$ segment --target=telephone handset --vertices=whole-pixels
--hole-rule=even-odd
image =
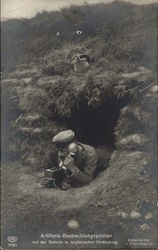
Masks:
[[[72,142],[69,146],[68,148],[69,154],[72,158],[74,158],[79,148],[78,144],[74,142]],[[66,170],[66,166],[65,168],[63,161],[61,160],[59,164],[59,167],[65,170]]]

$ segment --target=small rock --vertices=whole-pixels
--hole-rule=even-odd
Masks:
[[[126,212],[122,212],[121,215],[122,219],[126,219],[130,217],[129,216]]]
[[[146,231],[147,231],[151,228],[146,224],[145,223],[140,226],[141,230]]]
[[[139,202],[141,201],[137,200],[136,205],[139,207],[141,203]]]
[[[130,214],[130,218],[133,219],[138,219],[142,216],[141,215],[140,213],[133,210]]]
[[[117,216],[121,216],[122,214],[120,210],[117,214]]]
[[[69,220],[67,224],[67,225],[70,229],[75,230],[79,228],[79,224],[76,220],[72,219],[73,220]]]
[[[147,215],[146,213],[145,219],[148,220],[152,219],[153,217],[152,213],[150,211]]]
[[[144,166],[146,166],[148,163],[145,159],[142,164]]]
[[[151,92],[156,93],[158,93],[158,86],[156,85],[155,85],[151,88]]]

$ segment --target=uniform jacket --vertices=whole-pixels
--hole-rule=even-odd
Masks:
[[[74,176],[69,177],[70,182],[72,182],[80,186],[81,185],[88,184],[94,177],[94,171],[96,170],[97,164],[97,157],[95,149],[91,146],[85,144],[79,143],[77,143],[79,147],[79,150],[75,156],[74,161],[75,165],[78,169],[80,171],[74,172],[76,173],[72,175]],[[57,155],[56,158],[57,156],[56,160],[57,160],[55,165],[58,167],[59,165],[59,160]]]
[[[79,151],[75,157],[75,158],[74,162],[77,167],[80,170],[74,174],[73,177],[79,184],[86,184],[90,182],[94,177],[94,171],[96,170],[97,162],[97,156],[94,148],[88,145],[84,144],[78,143],[79,147]]]

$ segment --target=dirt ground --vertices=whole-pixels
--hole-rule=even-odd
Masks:
[[[11,163],[5,163],[2,168],[2,173],[3,177],[2,184],[2,212],[3,246],[7,248],[7,242],[6,240],[9,235],[15,235],[19,238],[18,245],[19,249],[33,247],[32,241],[39,240],[42,233],[63,234],[61,233],[74,234],[82,233],[87,234],[111,234],[113,242],[118,241],[118,246],[112,243],[108,246],[102,245],[93,245],[93,248],[104,248],[130,247],[129,243],[129,239],[148,239],[151,245],[145,245],[146,248],[156,246],[156,219],[157,214],[156,209],[156,191],[151,176],[147,173],[142,172],[148,160],[148,156],[139,150],[134,152],[116,152],[112,155],[108,169],[100,173],[89,185],[68,191],[62,191],[53,189],[41,188],[38,184],[44,172],[22,165],[17,162]],[[79,223],[79,227],[75,229],[70,229],[67,224],[72,219]],[[130,215],[133,211],[139,213],[138,218]],[[146,219],[146,215],[150,213],[152,214],[151,218]],[[74,245],[69,245],[69,248],[74,247]],[[143,224],[147,225],[143,229]],[[81,244],[81,249],[85,246]],[[57,249],[62,247],[57,245]],[[78,244],[75,248],[79,248]],[[38,248],[43,248],[39,245]],[[49,248],[53,246],[46,246]]]

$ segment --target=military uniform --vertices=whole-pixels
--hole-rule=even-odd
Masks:
[[[97,156],[94,148],[91,146],[77,142],[75,143],[77,149],[73,156],[67,153],[64,156],[64,150],[62,155],[62,150],[59,148],[62,147],[67,149],[69,145],[73,142],[75,136],[73,131],[71,130],[67,130],[61,132],[54,137],[53,138],[53,142],[57,147],[57,168],[61,169],[60,168],[62,162],[65,169],[65,174],[64,183],[67,183],[74,187],[78,187],[89,183],[94,177],[94,171],[96,170],[97,162]]]

